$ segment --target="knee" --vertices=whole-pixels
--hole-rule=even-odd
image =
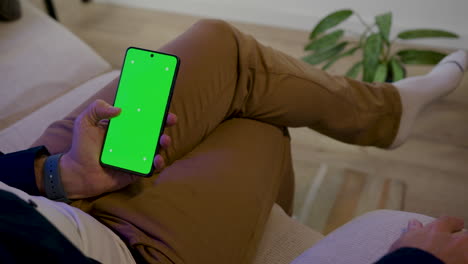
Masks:
[[[232,26],[230,24],[223,20],[217,19],[202,19],[197,22],[196,22],[194,26],[203,29],[203,30],[214,34],[220,36],[220,34],[227,34],[225,33],[231,34],[233,30]]]

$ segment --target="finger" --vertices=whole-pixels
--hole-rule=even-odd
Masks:
[[[88,107],[85,112],[85,118],[89,123],[94,125],[98,124],[99,121],[103,119],[108,119],[119,115],[121,111],[121,109],[116,107],[111,106],[111,105],[104,101],[100,99],[99,99],[95,101],[89,106]]]
[[[165,126],[168,127],[174,126],[177,122],[177,118],[178,119],[176,115],[170,112],[169,112],[167,116],[167,118]]]
[[[419,221],[415,219],[413,219],[408,222],[408,224],[407,231],[411,231],[416,230],[422,228],[423,228],[423,224]]]
[[[465,244],[466,242],[468,247],[468,231],[464,230],[466,231],[462,231],[455,234],[452,236],[455,238],[465,241]]]
[[[110,176],[111,174],[112,186],[110,190],[109,189],[110,192],[118,190],[125,187],[130,184],[140,179],[140,177],[126,172],[120,171],[115,170],[110,168],[105,168],[105,169]]]
[[[153,164],[154,163],[155,170],[156,172],[160,172],[165,166],[165,164],[164,160],[162,156],[158,154],[158,155],[155,156],[154,160]]]
[[[463,229],[464,225],[464,220],[459,218],[447,216],[443,216],[428,225],[429,228],[435,231],[440,232],[447,232],[452,233],[457,232]]]
[[[160,139],[160,144],[163,149],[168,149],[171,144],[171,137],[167,136],[169,135],[163,134]]]
[[[109,120],[107,119],[102,119],[104,120],[100,120],[98,123],[98,126],[105,128],[108,127],[109,123]]]
[[[452,241],[459,250],[460,248],[463,253],[464,251],[465,262],[462,263],[468,263],[468,231],[465,230],[465,231],[460,232],[452,235]]]

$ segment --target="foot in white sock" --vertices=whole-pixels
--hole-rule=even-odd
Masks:
[[[439,66],[448,63],[453,63],[457,65],[462,72],[464,72],[468,70],[468,54],[466,51],[462,50],[457,50],[459,51],[454,52],[443,58],[433,70],[434,70]]]
[[[460,83],[464,73],[468,68],[468,53],[463,50],[459,50],[450,54],[440,61],[438,65],[434,67],[430,73],[426,75],[407,78],[394,83],[400,94],[402,106],[402,114],[399,129],[395,139],[390,148],[395,148],[403,144],[409,135],[413,124],[420,112],[431,103],[434,102],[452,92]]]

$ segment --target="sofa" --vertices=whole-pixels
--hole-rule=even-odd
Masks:
[[[22,1],[22,18],[12,22],[0,22],[0,151],[7,153],[28,148],[50,123],[63,117],[113,79],[120,73],[82,41],[60,24],[26,1]],[[297,263],[372,263],[384,254],[395,239],[399,237],[408,220],[414,218],[426,223],[433,219],[429,217],[411,213],[386,210],[375,211],[359,217],[325,237],[321,234],[300,223],[286,214],[276,203],[272,208],[266,228],[253,263]]]

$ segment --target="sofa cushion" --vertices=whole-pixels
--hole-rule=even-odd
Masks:
[[[274,204],[270,213],[269,219],[266,224],[264,233],[259,245],[253,264],[288,264],[292,261],[307,249],[311,247],[316,243],[323,238],[322,234],[313,230],[297,221],[286,214],[282,208],[278,204]]]
[[[21,1],[23,15],[20,19],[12,22],[0,23],[0,77],[1,82],[0,97],[0,130],[5,128],[21,118],[84,82],[111,69],[110,65],[93,51],[93,50],[64,27],[50,18],[27,1]]]
[[[28,148],[43,132],[52,122],[63,118],[69,113],[80,105],[86,100],[97,92],[115,78],[119,76],[120,72],[121,71],[115,70],[94,78],[79,86],[60,97],[56,99],[5,129],[0,131],[0,151],[7,153],[22,150]]]
[[[387,253],[390,247],[401,235],[407,226],[409,220],[416,219],[426,224],[434,220],[432,217],[414,213],[390,210],[377,210],[365,214],[351,221],[328,235],[323,239],[298,257],[290,264],[308,264],[312,263],[331,264],[367,264],[374,263]]]

